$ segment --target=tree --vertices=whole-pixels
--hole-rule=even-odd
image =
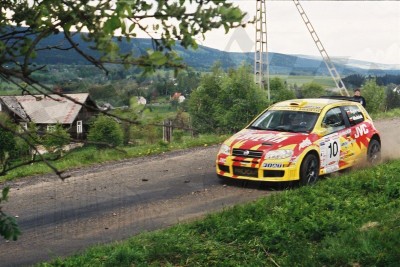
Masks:
[[[365,76],[364,76],[360,74],[352,74],[348,76],[344,78],[343,77],[343,82],[344,82],[347,88],[357,88],[361,87],[361,86],[365,81],[366,80]]]
[[[245,14],[231,3],[218,0],[186,1],[166,1],[162,0],[146,1],[100,0],[96,1],[82,0],[56,0],[52,1],[2,1],[0,24],[0,78],[14,82],[15,77],[22,80],[29,86],[22,90],[43,89],[44,85],[37,89],[38,82],[32,78],[31,74],[44,67],[33,64],[34,60],[41,51],[46,50],[55,51],[74,50],[88,62],[107,72],[106,63],[112,63],[141,66],[146,71],[152,71],[157,68],[163,67],[182,68],[183,64],[174,49],[177,42],[185,48],[197,48],[196,37],[217,28],[224,27],[227,33],[232,28],[242,26],[242,20]],[[129,51],[120,51],[119,43],[134,38],[143,33],[153,39],[154,48],[146,51],[139,55]],[[52,44],[48,45],[44,42],[50,36],[58,36],[65,41],[66,45]],[[76,42],[75,35],[80,33],[84,44]],[[97,53],[89,53],[81,47],[88,46]],[[177,20],[180,23],[170,23]],[[117,32],[119,37],[114,38]]]
[[[4,169],[8,163],[9,158],[14,149],[16,144],[13,133],[9,130],[0,127],[0,164],[3,168]],[[0,119],[2,124],[5,125],[11,129],[13,128],[9,119],[5,114],[0,114]]]
[[[273,102],[279,102],[285,100],[292,99],[296,98],[295,92],[292,90],[288,89],[286,84],[285,84],[283,80],[278,77],[275,77],[270,80],[270,84],[271,100]]]
[[[248,66],[242,66],[237,70],[230,70],[228,74],[224,72],[216,65],[213,69],[213,73],[202,77],[199,88],[193,91],[190,97],[188,104],[193,126],[195,130],[201,133],[208,133],[212,132],[227,133],[237,131],[244,127],[249,121],[263,109],[267,107],[268,103],[266,97],[266,92],[260,89],[254,82],[253,75]]]
[[[231,70],[230,75],[225,77],[222,81],[222,91],[218,94],[217,113],[213,115],[218,119],[219,128],[221,132],[235,132],[240,130],[244,127],[262,110],[268,106],[267,98],[267,94],[265,90],[262,90],[255,84],[252,70],[249,65],[242,65],[236,70]]]
[[[301,89],[301,94],[302,98],[316,98],[325,95],[325,89],[319,84],[313,82],[304,84],[303,85]]]
[[[101,148],[110,147],[108,146],[115,147],[121,145],[123,141],[123,131],[120,125],[114,118],[101,114],[94,121],[91,126],[89,130],[88,136],[88,140],[94,143],[97,147]]]
[[[220,63],[218,62],[213,66],[211,74],[207,74],[203,76],[200,82],[200,86],[192,92],[188,101],[188,108],[192,119],[192,123],[196,130],[201,133],[213,132],[217,129],[219,125],[218,120],[215,115],[217,114],[218,96],[221,90],[221,84],[222,78],[225,74],[220,67]]]
[[[400,107],[400,95],[399,90],[397,85],[393,84],[389,84],[386,88],[386,107],[388,110]]]
[[[366,100],[367,105],[366,108],[368,112],[373,113],[379,112],[385,110],[386,99],[385,88],[384,86],[378,86],[375,79],[370,79],[362,86],[361,91],[362,95]]]
[[[23,93],[58,94],[65,97],[61,92],[55,92],[52,88],[34,78],[34,74],[39,70],[44,70],[46,66],[37,64],[37,57],[43,52],[49,54],[53,51],[74,51],[86,61],[108,74],[107,63],[121,64],[127,67],[133,65],[142,67],[145,72],[150,72],[163,67],[169,67],[177,70],[185,66],[173,48],[178,43],[185,48],[197,48],[196,37],[217,28],[224,27],[226,32],[231,28],[242,26],[242,20],[245,14],[231,3],[217,0],[171,1],[159,0],[149,1],[101,0],[93,1],[87,0],[17,1],[5,0],[1,2],[0,13],[0,79],[10,82],[18,86]],[[122,41],[134,38],[143,33],[152,38],[153,48],[138,54],[134,51],[121,51],[118,46]],[[105,139],[112,145],[117,145],[121,139],[117,139],[121,136],[117,131],[111,131],[116,139]],[[59,37],[61,41],[56,44],[49,44],[45,41],[51,36]],[[0,230],[7,225],[4,221],[0,221]],[[100,136],[93,132],[91,138],[98,139]],[[76,36],[80,34],[82,43],[78,43]],[[61,177],[61,172],[49,165]],[[0,128],[8,130],[1,122]],[[34,144],[29,143],[30,148],[34,149]],[[75,99],[69,98],[73,102],[77,103]],[[119,37],[114,37],[117,32]],[[105,131],[103,136],[108,136]],[[104,125],[103,129],[108,128]],[[180,23],[171,23],[175,21]]]

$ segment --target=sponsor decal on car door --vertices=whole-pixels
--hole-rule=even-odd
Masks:
[[[339,136],[339,133],[334,133],[326,136],[322,138],[320,144],[321,164],[321,168],[323,171],[323,173],[330,173],[335,171],[339,169],[339,165],[341,150],[341,144]]]

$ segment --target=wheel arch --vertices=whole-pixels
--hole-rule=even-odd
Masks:
[[[304,160],[309,154],[313,154],[317,157],[318,161],[318,165],[319,171],[320,169],[321,163],[320,156],[319,152],[314,148],[311,148],[311,149],[304,153],[304,155],[299,163],[299,165],[297,169],[297,174],[300,181],[300,178],[301,166]],[[319,172],[320,175],[320,171]]]
[[[375,133],[371,138],[370,141],[372,140],[376,140],[380,143],[378,144],[381,144],[381,139],[379,134]]]

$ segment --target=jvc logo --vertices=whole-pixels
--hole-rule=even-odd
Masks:
[[[366,128],[368,127],[364,124],[361,125],[356,128],[356,131],[355,138],[359,138],[359,137],[364,135],[368,133],[370,131]]]

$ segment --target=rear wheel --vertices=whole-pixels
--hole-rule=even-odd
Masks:
[[[315,183],[318,179],[319,173],[319,162],[318,157],[314,154],[308,154],[304,159],[301,165],[300,170],[300,184],[303,185],[307,185]]]
[[[367,157],[368,163],[372,164],[373,165],[379,163],[381,159],[381,144],[376,139],[372,139],[369,144],[367,153]]]

